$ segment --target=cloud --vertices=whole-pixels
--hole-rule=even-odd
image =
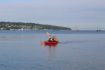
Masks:
[[[0,6],[0,14],[1,18],[0,18],[1,20],[20,21],[29,21],[36,22],[36,20],[39,22],[49,24],[53,24],[55,23],[57,25],[63,25],[65,26],[70,25],[72,26],[77,25],[83,27],[85,25],[90,26],[88,25],[92,25],[92,26],[96,24],[96,25],[100,24],[101,21],[102,25],[105,21],[104,18],[105,20],[105,0],[13,0],[11,0],[0,2],[1,3]]]

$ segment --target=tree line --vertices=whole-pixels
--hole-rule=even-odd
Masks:
[[[43,29],[48,30],[46,29],[51,30],[71,30],[71,28],[59,26],[51,25],[47,25],[35,23],[31,23],[17,22],[0,22],[0,30],[16,30],[20,29],[27,30],[45,30]]]

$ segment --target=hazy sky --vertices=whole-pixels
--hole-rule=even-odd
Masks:
[[[20,22],[36,22],[42,24],[47,24],[63,26],[71,27],[73,29],[95,29],[99,28],[101,29],[105,29],[105,0],[0,0],[0,21],[11,21],[15,22],[13,21]]]

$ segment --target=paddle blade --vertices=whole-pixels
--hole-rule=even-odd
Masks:
[[[46,35],[49,37],[51,37],[51,34],[47,32],[46,31]]]

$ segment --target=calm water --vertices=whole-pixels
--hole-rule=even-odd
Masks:
[[[95,33],[97,32],[92,33],[87,32],[83,33],[79,32],[77,33],[69,32],[71,33],[65,32],[54,32],[53,31],[54,35],[58,36],[59,40],[60,40],[60,44],[59,44],[55,47],[42,46],[41,47],[40,42],[47,39],[45,32],[41,31],[40,32],[36,31],[25,32],[17,31],[0,31],[0,70],[105,70],[105,33],[99,33],[101,32]]]

